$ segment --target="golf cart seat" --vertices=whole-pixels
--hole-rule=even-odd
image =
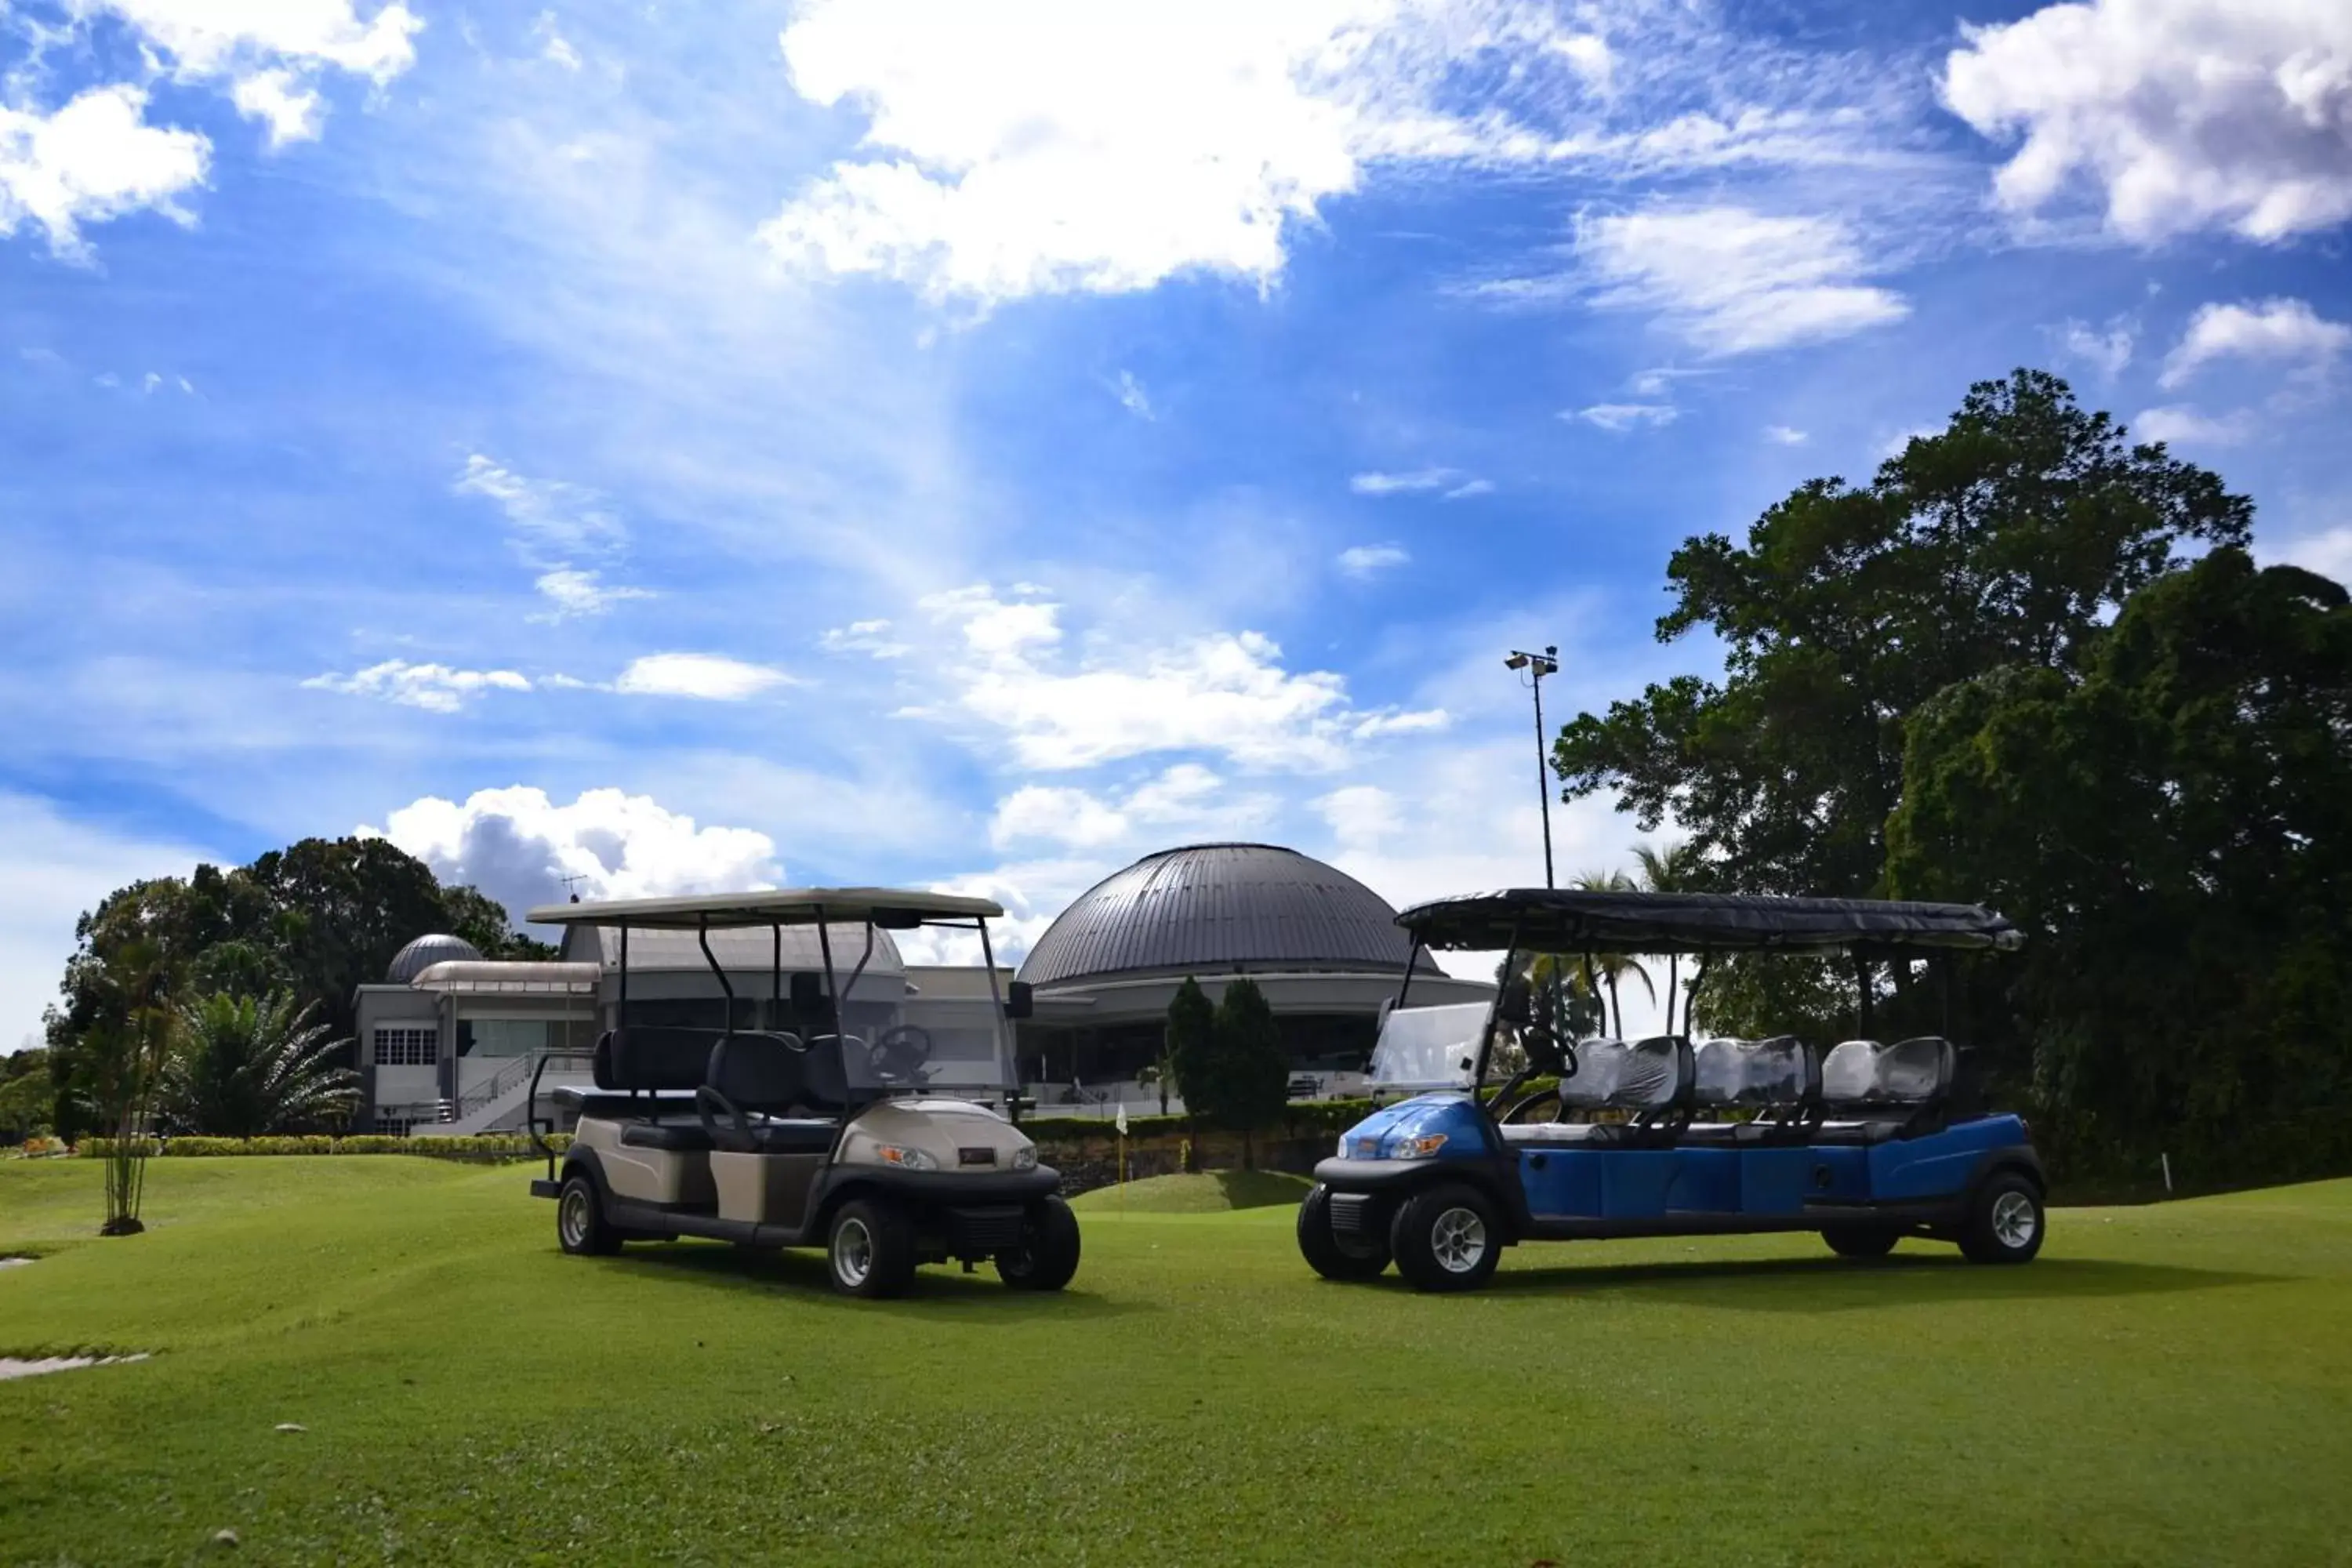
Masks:
[[[1687,1041],[1680,1037],[1654,1037],[1629,1043],[1609,1039],[1586,1040],[1576,1047],[1577,1071],[1561,1081],[1559,1092],[1563,1109],[1621,1110],[1645,1116],[1662,1113],[1686,1103],[1693,1079],[1693,1053]]]
[[[635,1091],[693,1090],[702,1085],[709,1055],[719,1030],[639,1025],[604,1032],[593,1050],[593,1079],[598,1089]]]
[[[830,1152],[839,1128],[826,1113],[846,1103],[847,1087],[839,1049],[807,1045],[791,1034],[738,1033],[720,1037],[707,1055],[705,1082],[698,1088],[696,1100],[709,1149],[721,1152],[776,1154]]]
[[[1822,1100],[1826,1110],[1848,1119],[1824,1122],[1815,1136],[1822,1142],[1877,1142],[1898,1135],[1941,1107],[1949,1095],[1958,1072],[1958,1054],[1950,1041],[1937,1037],[1919,1037],[1887,1045],[1861,1039],[1844,1041],[1830,1051],[1822,1065]]]
[[[1696,1078],[1692,1099],[1696,1106],[1720,1116],[1739,1110],[1754,1113],[1749,1120],[1697,1122],[1685,1129],[1683,1142],[1698,1144],[1750,1143],[1793,1140],[1819,1114],[1822,1064],[1817,1052],[1790,1035],[1755,1040],[1719,1038],[1702,1043],[1694,1049]]]

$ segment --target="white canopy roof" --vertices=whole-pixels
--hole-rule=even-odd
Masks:
[[[688,897],[570,902],[533,908],[525,918],[531,924],[624,926],[643,930],[717,930],[740,927],[873,921],[885,929],[908,928],[927,921],[1003,917],[1003,909],[992,900],[929,892],[874,888],[777,889]]]

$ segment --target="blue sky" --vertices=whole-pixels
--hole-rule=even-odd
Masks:
[[[1738,530],[1808,476],[1864,476],[1910,432],[1940,424],[1970,381],[2035,363],[2256,498],[2263,552],[2352,574],[2352,15],[2335,0],[1990,6],[1369,0],[1238,3],[446,5],[427,0],[20,0],[0,11],[1,733],[0,1047],[34,1030],[80,910],[121,881],[367,826],[521,907],[563,885],[617,895],[766,881],[937,882],[999,896],[1028,933],[1092,879],[1152,847],[1207,837],[1272,838],[1336,860],[1397,901],[1540,876],[1528,704],[1502,652],[1557,642],[1556,717],[1716,660],[1704,641],[1654,642],[1666,552],[1688,532]],[[1554,813],[1565,868],[1624,864],[1632,825],[1598,801]]]

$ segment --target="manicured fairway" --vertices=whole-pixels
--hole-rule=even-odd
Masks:
[[[1487,1293],[1449,1300],[1316,1281],[1297,1258],[1286,1208],[1201,1215],[1086,1214],[1086,1262],[1069,1295],[1038,1300],[934,1269],[915,1299],[877,1307],[833,1299],[812,1256],[747,1259],[724,1247],[683,1243],[590,1262],[555,1252],[551,1205],[525,1196],[526,1170],[352,1157],[155,1161],[143,1238],[85,1240],[100,1202],[95,1163],[0,1163],[0,1251],[47,1249],[37,1264],[0,1270],[0,1352],[151,1349],[152,1361],[0,1384],[0,1562],[218,1562],[213,1533],[237,1531],[236,1561],[1376,1563],[2322,1563],[2352,1561],[2352,1182],[2134,1210],[2059,1211],[2042,1262],[2014,1271],[1968,1267],[1948,1249],[1908,1243],[1885,1265],[1842,1264],[1810,1237],[1522,1248]]]

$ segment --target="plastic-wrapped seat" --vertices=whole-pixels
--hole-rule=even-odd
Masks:
[[[1715,1121],[1688,1128],[1686,1137],[1698,1142],[1754,1142],[1797,1137],[1820,1109],[1822,1067],[1817,1052],[1790,1035],[1755,1040],[1717,1037],[1695,1047],[1693,1103],[1701,1110],[1722,1115],[1739,1110],[1754,1113],[1749,1120]]]
[[[697,1106],[712,1148],[719,1152],[753,1153],[823,1153],[830,1151],[839,1128],[831,1118],[809,1115],[839,1107],[846,1099],[845,1079],[837,1040],[808,1045],[791,1034],[739,1032],[720,1038],[706,1053],[706,1081],[697,1088]]]
[[[1822,1065],[1822,1100],[1826,1110],[1842,1120],[1824,1122],[1816,1136],[1824,1142],[1874,1142],[1897,1135],[1939,1110],[1950,1095],[1958,1074],[1958,1054],[1951,1042],[1939,1037],[1916,1037],[1889,1045],[1862,1038],[1843,1042],[1826,1055]]]

